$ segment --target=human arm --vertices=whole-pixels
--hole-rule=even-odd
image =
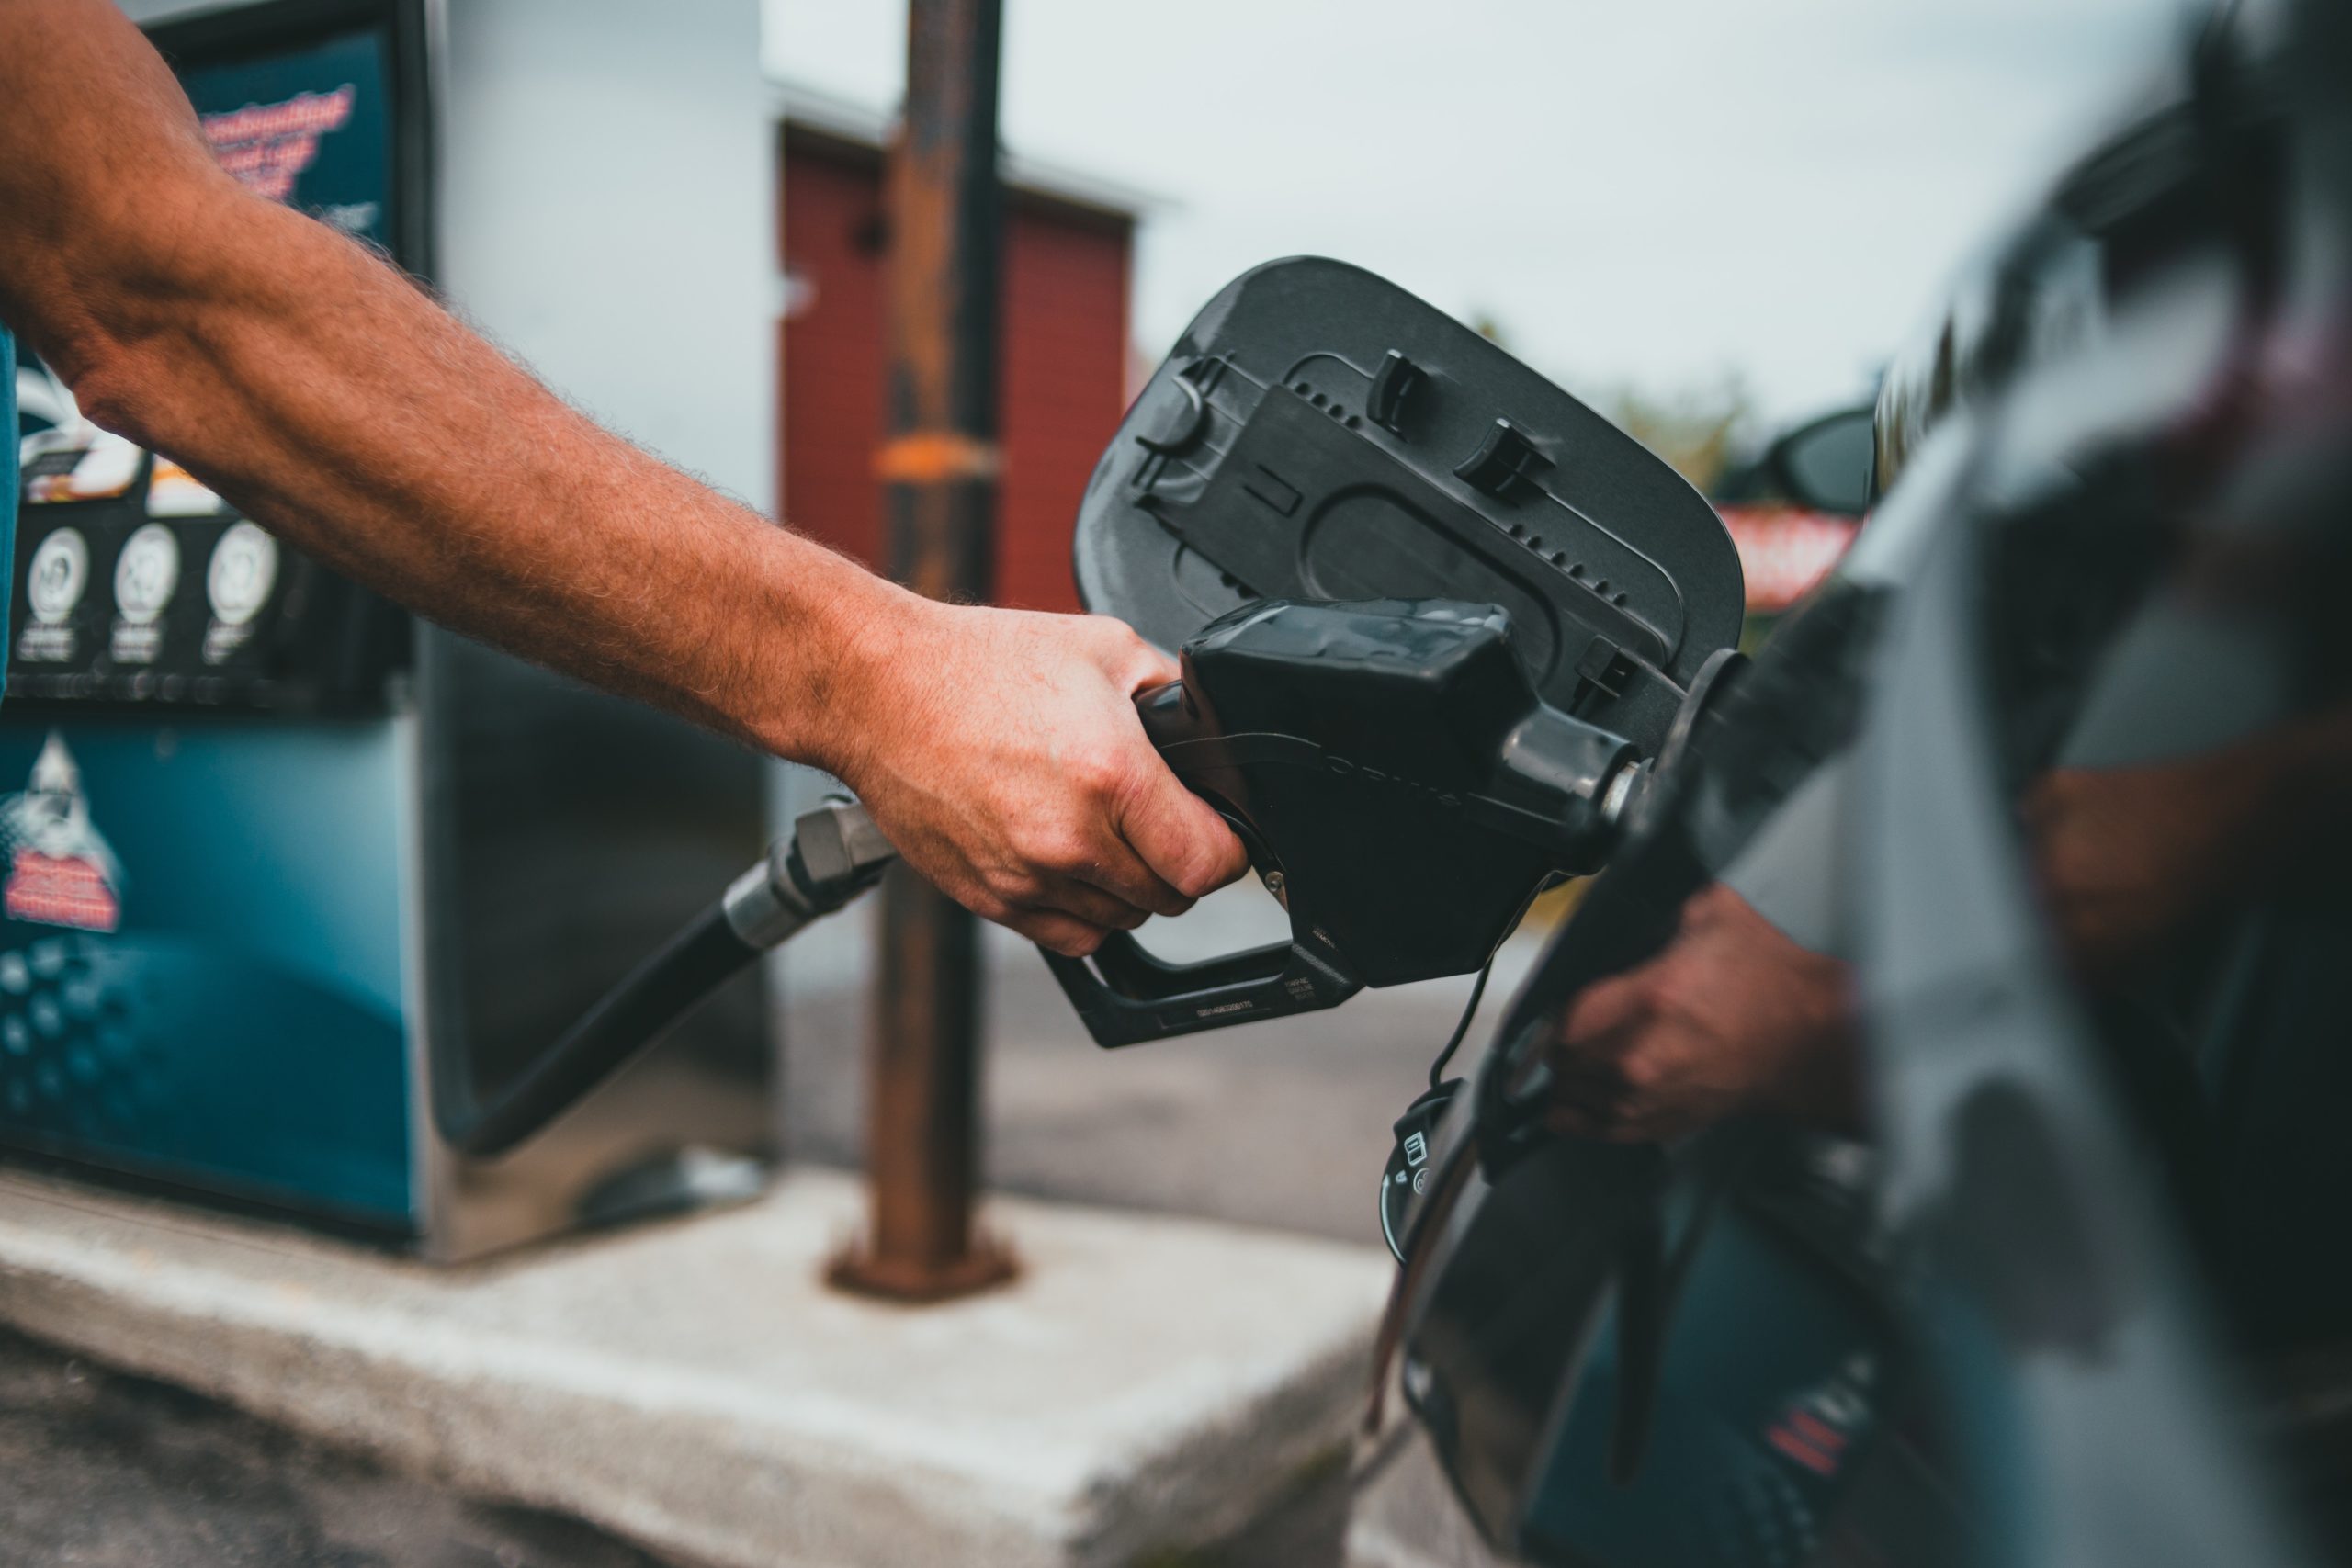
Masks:
[[[170,72],[119,12],[100,0],[12,0],[0,9],[0,312],[65,377],[93,420],[176,458],[243,511],[316,558],[458,630],[837,774],[857,789],[910,862],[963,903],[1066,951],[1090,949],[1102,930],[1172,910],[1239,871],[1240,849],[1208,807],[1182,790],[1148,749],[1128,698],[1175,673],[1172,664],[1114,622],[933,604],[712,492],[599,429],[503,358],[376,255],[304,217],[247,193],[216,167]]]

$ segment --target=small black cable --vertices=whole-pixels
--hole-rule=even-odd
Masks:
[[[1453,1033],[1430,1065],[1429,1076],[1430,1088],[1435,1089],[1441,1085],[1444,1069],[1466,1036],[1480,1005],[1493,963],[1491,956],[1480,970]]]

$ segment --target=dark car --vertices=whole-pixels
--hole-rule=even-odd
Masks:
[[[2245,1565],[2352,1555],[2352,15],[2316,5],[2224,7],[2194,19],[2123,120],[1990,248],[1886,383],[1875,416],[1872,520],[1838,570],[1706,709],[1661,773],[1626,843],[1560,934],[1440,1135],[1444,1201],[1417,1220],[1394,1321],[1402,1390],[1469,1521],[1504,1556],[1558,1564],[1999,1563]],[[1820,1015],[1726,1006],[1729,1053],[1778,1052],[1789,1073],[1857,1072],[1842,1115],[1727,1114],[1660,1143],[1615,1140],[1557,1043],[1566,1010],[1604,979],[1658,975],[1728,899],[1837,981]],[[1706,968],[1720,987],[1801,985],[1796,964]]]

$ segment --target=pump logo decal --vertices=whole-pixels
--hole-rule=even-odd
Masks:
[[[0,902],[8,919],[110,933],[119,925],[121,871],[115,855],[92,821],[74,761],[58,732],[50,733],[24,791],[0,798],[0,847],[5,847],[8,871]]]
[[[330,93],[303,92],[290,99],[268,105],[249,104],[236,110],[202,116],[203,130],[223,169],[250,189],[277,203],[288,201],[298,177],[316,161],[321,136],[343,129],[353,116],[355,86],[346,83]]]

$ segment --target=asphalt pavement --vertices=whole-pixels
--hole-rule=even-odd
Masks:
[[[167,1385],[100,1369],[12,1334],[0,1333],[0,1562],[74,1568],[675,1568],[575,1521],[522,1509],[488,1506],[296,1437],[243,1414]]]

